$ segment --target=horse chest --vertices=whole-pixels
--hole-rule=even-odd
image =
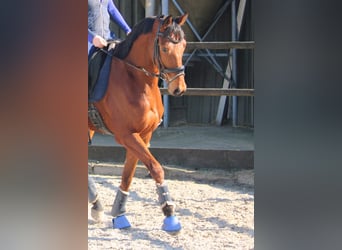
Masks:
[[[143,113],[142,111],[142,120],[145,121],[145,124],[154,126],[158,126],[156,125],[159,124],[163,114],[163,107],[161,106],[156,105],[155,103],[149,103],[146,103],[145,108]]]
[[[133,123],[142,125],[144,127],[155,127],[159,124],[163,114],[163,106],[161,101],[157,102],[155,97],[151,99],[148,95],[142,95],[138,98],[137,98],[129,100],[130,105],[133,112],[131,112],[131,119],[133,119],[136,121]]]

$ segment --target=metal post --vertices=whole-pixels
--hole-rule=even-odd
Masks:
[[[232,29],[232,41],[236,41],[237,39],[237,25],[236,6],[236,0],[233,0],[232,3],[231,7]],[[237,71],[236,67],[237,65],[236,58],[237,60],[236,53],[236,49],[232,48],[232,76],[233,88],[237,88]],[[233,127],[237,127],[237,96],[233,96],[232,99],[232,123]]]
[[[169,124],[169,96],[167,95],[163,95],[164,110],[163,125],[164,128],[168,128]],[[168,15],[168,0],[162,0],[162,14],[164,15]],[[163,87],[166,88],[167,88],[167,85],[166,81],[163,81]]]
[[[139,21],[138,18],[138,3],[139,2],[135,1],[132,3],[133,13],[134,13],[133,16],[133,24],[135,24]]]
[[[155,15],[154,11],[155,13],[155,0],[145,0],[145,17],[153,16]]]

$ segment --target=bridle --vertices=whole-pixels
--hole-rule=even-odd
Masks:
[[[170,32],[166,33],[166,31],[162,32],[160,32],[161,21],[159,24],[155,39],[154,40],[154,46],[153,63],[157,65],[159,73],[156,73],[150,72],[144,68],[139,66],[137,66],[126,61],[124,62],[128,65],[138,70],[143,72],[147,75],[152,77],[156,77],[160,79],[165,81],[168,85],[169,84],[176,79],[182,75],[185,75],[184,69],[185,70],[184,64],[180,67],[169,68],[165,67],[161,60],[160,52],[159,39],[161,36],[168,39],[171,43],[177,44],[181,42],[184,38],[182,37],[178,40],[173,39],[170,35]],[[170,79],[169,80],[168,74],[171,73],[177,74]]]

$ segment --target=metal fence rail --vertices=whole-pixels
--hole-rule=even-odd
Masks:
[[[188,88],[184,95],[191,96],[254,96],[254,89],[238,89],[230,88],[232,89],[212,88]],[[167,95],[169,94],[167,90],[167,88],[160,88],[161,94],[163,95]]]
[[[246,41],[240,42],[242,41],[236,42],[231,41],[221,42],[208,42],[204,41],[200,42],[192,42],[188,41],[186,47],[186,49],[233,49],[231,48],[238,49],[254,49],[255,47],[255,42],[253,41]]]

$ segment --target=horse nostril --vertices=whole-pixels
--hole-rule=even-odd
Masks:
[[[180,93],[181,92],[179,88],[176,88],[173,93],[175,96],[178,96]]]
[[[176,96],[182,96],[183,95],[185,91],[183,91],[178,88],[174,90],[173,95]]]

